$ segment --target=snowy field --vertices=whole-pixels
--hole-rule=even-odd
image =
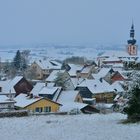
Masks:
[[[38,46],[10,46],[4,47],[0,46],[0,60],[1,62],[8,61],[10,62],[14,57],[16,53],[17,50],[23,51],[24,50],[30,50],[30,59],[35,59],[42,58],[46,57],[47,58],[63,60],[66,58],[73,56],[83,56],[87,58],[88,59],[94,60],[98,55],[103,53],[103,52],[111,50],[116,48],[120,51],[121,49],[117,47],[113,47],[113,45],[111,48],[107,46],[104,46],[98,45],[88,47],[90,46],[64,46],[44,45],[40,45]],[[125,47],[121,47],[124,48],[125,50]]]
[[[104,115],[98,114],[94,114],[92,115],[87,115],[65,116],[37,116],[18,118],[0,118],[0,139],[3,140],[140,140],[140,124],[126,124],[124,125],[119,123],[121,119],[125,119],[126,117],[125,115],[119,114],[112,114]]]
[[[58,47],[52,46],[50,47],[41,47],[37,48],[39,47],[34,48],[36,47],[30,48],[0,48],[0,61],[9,61],[9,62],[13,59],[15,55],[17,50],[19,49],[20,51],[25,50],[27,49],[31,51],[30,54],[30,59],[47,58],[63,60],[66,58],[74,56],[80,56],[84,57],[83,56],[89,59],[93,59],[96,58],[99,53],[102,52],[101,50],[99,51],[95,49],[92,48],[80,47],[80,50],[79,47]]]

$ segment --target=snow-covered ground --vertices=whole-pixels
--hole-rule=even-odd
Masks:
[[[41,44],[37,46],[10,46],[4,47],[0,46],[0,60],[1,62],[8,61],[10,62],[14,57],[16,53],[17,50],[21,50],[19,51],[26,50],[30,50],[30,59],[36,59],[44,57],[49,58],[63,60],[66,58],[73,56],[80,56],[85,57],[92,60],[96,58],[99,54],[101,54],[106,51],[105,47],[106,48],[108,48],[107,51],[109,48],[105,46],[101,46],[103,47],[97,45],[93,46],[64,46],[46,45],[41,45]],[[112,47],[113,49],[115,48],[113,47]],[[120,50],[119,48],[118,50]]]
[[[117,114],[113,114],[103,115],[99,114],[87,115],[64,116],[57,116],[53,115],[47,116],[34,116],[30,117],[14,118],[0,118],[0,139],[3,140],[139,140],[140,138],[140,124],[126,124],[124,125],[119,123],[121,119],[125,119],[126,117],[127,116],[121,114]]]
[[[120,48],[119,46],[113,47],[114,46],[109,47],[102,45],[104,46],[99,45],[91,46],[60,46],[48,45],[44,46],[38,45],[40,46],[19,46],[9,47],[0,47],[0,61],[3,62],[8,62],[12,61],[15,55],[17,50],[23,51],[24,50],[28,50],[32,51],[30,53],[29,59],[31,62],[37,59],[43,58],[47,58],[63,60],[66,58],[74,56],[77,56],[84,57],[91,60],[96,60],[96,58],[100,55],[104,53],[111,56],[128,56],[127,52],[126,51],[126,47],[125,45]]]
[[[40,46],[38,49],[38,47],[34,48],[36,47],[29,48],[31,47],[27,48],[0,48],[0,60],[1,62],[5,61],[9,61],[10,63],[11,59],[12,61],[15,55],[17,50],[20,49],[20,51],[25,50],[27,49],[31,51],[30,54],[30,59],[46,58],[56,59],[63,60],[68,57],[75,56],[80,56],[85,57],[89,59],[93,59],[96,58],[99,53],[103,51],[100,50],[100,51],[94,48],[78,47],[59,47],[61,46],[55,47],[56,46],[44,47]]]

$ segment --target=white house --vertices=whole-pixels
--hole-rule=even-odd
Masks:
[[[0,96],[0,112],[3,111],[1,112],[5,111],[9,111],[14,110],[14,106],[15,102],[14,100],[9,98],[5,95],[1,93]]]

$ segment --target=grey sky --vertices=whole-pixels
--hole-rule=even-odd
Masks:
[[[127,39],[129,38],[129,30],[131,25],[132,19],[134,20],[136,32],[136,37],[139,42],[140,34],[140,19],[139,14],[140,0],[0,0],[0,45],[23,44],[47,43],[75,45],[96,44],[110,43],[115,44],[125,44]]]

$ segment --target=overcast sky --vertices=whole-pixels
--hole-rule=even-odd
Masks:
[[[110,43],[115,44],[125,44],[129,36],[129,32],[132,21],[132,19],[134,20],[136,32],[136,38],[140,43],[140,15],[139,17],[140,9],[140,0],[0,0],[0,45],[28,44],[42,43],[46,43],[74,45],[99,44],[106,44]]]

